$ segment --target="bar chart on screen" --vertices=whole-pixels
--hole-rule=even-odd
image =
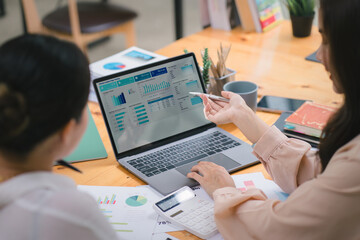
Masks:
[[[126,99],[125,98],[124,93],[119,94],[121,95],[116,95],[114,96],[113,94],[112,98],[112,102],[114,107],[119,106],[126,103]]]
[[[124,131],[125,127],[125,117],[126,112],[124,109],[120,109],[112,112],[110,116],[111,125],[113,126],[113,131],[117,132],[121,132]]]
[[[170,88],[170,83],[166,81],[163,81],[159,83],[146,83],[141,86],[143,90],[143,94],[145,95],[146,94],[155,92],[161,90],[168,90],[166,89]]]

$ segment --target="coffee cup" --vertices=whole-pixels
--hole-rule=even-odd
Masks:
[[[258,87],[255,83],[247,81],[232,81],[234,82],[229,82],[224,85],[223,90],[225,91],[229,91],[238,94],[244,99],[246,103],[254,112],[256,111],[257,103],[257,93]]]

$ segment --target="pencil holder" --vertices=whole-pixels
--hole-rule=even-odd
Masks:
[[[208,88],[208,92],[215,95],[221,96],[221,91],[223,91],[223,86],[227,83],[235,80],[235,77],[236,71],[232,69],[227,68],[227,73],[226,75],[219,78],[216,78],[212,76],[210,76],[210,85]]]

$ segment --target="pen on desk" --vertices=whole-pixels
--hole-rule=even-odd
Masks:
[[[73,166],[69,163],[63,160],[58,160],[57,163],[58,164],[62,166],[67,167],[71,169],[80,173],[82,173],[82,171],[77,168]]]
[[[196,96],[200,96],[201,94],[206,96],[211,99],[217,101],[229,102],[230,100],[223,97],[218,96],[210,94],[203,93],[197,92],[189,92],[189,94],[196,95]]]

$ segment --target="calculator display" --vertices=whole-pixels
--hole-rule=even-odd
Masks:
[[[169,210],[183,202],[195,197],[195,195],[192,191],[186,190],[178,192],[177,192],[162,200],[155,204],[164,212],[165,212]]]

